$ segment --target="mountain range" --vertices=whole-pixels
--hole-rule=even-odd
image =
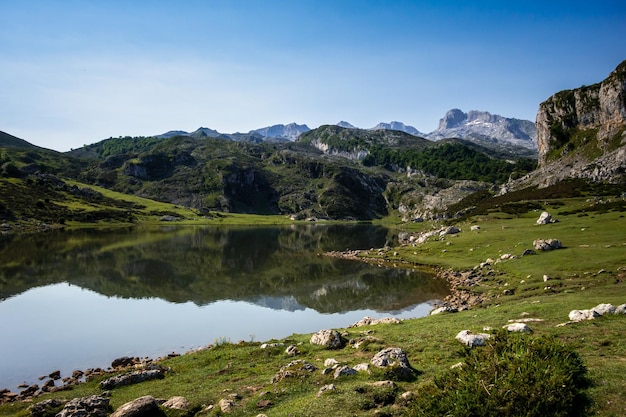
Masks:
[[[446,113],[440,121],[437,129],[429,133],[420,132],[417,128],[398,121],[382,122],[371,128],[364,130],[394,130],[435,141],[447,138],[456,138],[469,140],[490,148],[499,147],[513,146],[536,150],[536,130],[533,122],[529,121],[495,115],[485,111],[470,110],[467,114],[458,109],[452,109]],[[247,133],[221,133],[215,130],[202,127],[193,132],[174,130],[155,136],[161,138],[167,138],[177,136],[187,136],[195,138],[202,138],[207,137],[228,139],[236,141],[252,142],[259,143],[264,141],[275,142],[295,141],[301,134],[312,130],[305,124],[290,123],[285,125],[279,124],[252,130]],[[351,129],[358,128],[347,121],[340,121],[336,125],[340,127]]]

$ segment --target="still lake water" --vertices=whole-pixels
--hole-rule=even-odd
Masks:
[[[109,366],[113,359],[123,356],[157,357],[172,352],[183,352],[221,340],[263,341],[328,328],[346,327],[366,316],[407,318],[425,316],[434,302],[447,295],[447,286],[427,270],[380,268],[363,263],[319,256],[323,251],[374,248],[393,243],[394,237],[388,229],[367,225],[312,225],[269,227],[174,227],[91,229],[52,232],[28,236],[4,236],[0,237],[0,386],[15,390],[18,383],[36,383],[38,377],[58,369],[67,377],[74,370]]]

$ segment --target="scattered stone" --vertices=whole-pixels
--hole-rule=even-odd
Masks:
[[[569,314],[569,320],[573,322],[578,322],[586,320],[591,320],[604,315],[611,314],[625,314],[626,310],[626,304],[621,305],[617,307],[610,304],[603,303],[596,306],[591,309],[585,310],[572,310]]]
[[[283,343],[264,343],[259,347],[262,349],[272,348],[279,347],[283,347],[286,345]]]
[[[161,415],[161,413],[157,402],[155,398],[151,396],[144,396],[126,403],[119,407],[110,417],[147,417]]]
[[[400,319],[393,317],[387,317],[379,319],[375,319],[367,316],[355,323],[347,327],[351,328],[354,327],[359,327],[368,325],[387,324],[399,324],[402,322]]]
[[[459,362],[455,364],[450,366],[450,369],[454,369],[463,367],[465,365],[464,362]]]
[[[536,224],[541,225],[550,224],[548,223],[553,223],[552,217],[547,211],[543,211],[540,216],[536,222]]]
[[[476,334],[471,332],[470,330],[463,330],[456,335],[456,340],[465,345],[471,347],[482,346],[486,345],[486,341],[490,338],[490,334],[480,333]]]
[[[334,384],[330,384],[321,387],[317,394],[317,397],[319,397],[325,393],[328,392],[337,390],[336,386]]]
[[[285,353],[289,356],[296,356],[300,354],[301,353],[298,348],[294,345],[291,345],[286,348]]]
[[[369,336],[355,340],[354,339],[349,342],[351,343],[353,348],[358,349],[362,347],[362,346],[366,346],[372,343],[383,343],[382,339],[371,336],[367,335]]]
[[[441,237],[449,235],[453,235],[457,234],[461,232],[461,229],[455,226],[449,226],[443,229],[439,232],[439,236]]]
[[[317,368],[312,364],[303,360],[295,360],[284,366],[280,368],[277,374],[272,378],[271,382],[274,383],[278,382],[286,378],[291,378],[299,376],[305,376],[310,373],[314,372]]]
[[[515,259],[518,258],[514,255],[509,253],[507,253],[500,256],[500,260],[506,260]]]
[[[504,326],[502,327],[505,329],[509,332],[530,333],[532,333],[532,330],[527,324],[519,322],[513,322],[515,323],[511,323]]]
[[[218,404],[220,408],[223,413],[228,413],[232,412],[235,406],[235,402],[229,399],[221,399]]]
[[[114,359],[112,362],[111,367],[115,369],[116,368],[124,368],[132,366],[136,363],[137,363],[141,362],[136,358],[128,357],[119,357],[121,358]]]
[[[100,383],[101,388],[107,390],[113,389],[122,386],[130,385],[156,379],[160,379],[164,378],[165,372],[164,368],[159,367],[156,369],[139,370],[133,372],[112,377],[105,380]]]
[[[549,275],[543,275],[543,281],[546,282],[552,279]]]
[[[363,372],[370,373],[369,366],[369,364],[367,363],[360,363],[352,368],[358,372]]]
[[[400,399],[405,402],[411,401],[415,396],[415,394],[411,391],[407,391],[401,394],[400,395]]]
[[[349,376],[357,374],[356,370],[350,367],[346,366],[340,366],[335,369],[334,373],[334,377],[335,379],[339,378],[343,376]]]
[[[57,380],[61,379],[61,372],[60,370],[56,370],[54,371],[48,375],[49,378],[53,380]]]
[[[480,226],[478,225],[472,225],[470,228],[471,231],[476,231],[480,230]]]
[[[55,386],[55,381],[52,379],[50,379],[44,383],[41,388],[41,391],[44,392],[50,392]]]
[[[542,239],[538,239],[532,242],[535,250],[539,250],[546,251],[551,250],[560,249],[563,247],[561,241],[557,239],[548,239],[546,240]]]
[[[327,367],[331,367],[339,364],[339,362],[333,358],[329,358],[324,361],[324,366]]]
[[[378,367],[387,369],[394,378],[401,380],[411,380],[414,376],[414,371],[409,362],[405,352],[401,349],[396,347],[391,347],[382,350],[375,354],[371,361],[372,364]]]
[[[66,403],[63,409],[55,417],[105,417],[109,415],[110,408],[109,403],[109,399],[98,395],[94,395],[86,397],[75,398]]]
[[[536,255],[536,251],[531,249],[526,249],[522,254],[522,256]]]
[[[66,401],[55,399],[50,399],[37,403],[27,408],[31,417],[42,417],[50,415],[55,411],[65,405]]]
[[[590,320],[601,316],[599,313],[592,309],[586,310],[572,310],[568,316],[570,321],[574,322],[578,322],[586,320]]]
[[[344,347],[347,341],[343,338],[339,332],[335,330],[322,330],[312,335],[310,342],[312,344],[324,346],[328,349],[340,349]]]
[[[174,396],[169,399],[161,405],[165,408],[178,410],[185,411],[189,411],[190,404],[188,400],[184,397],[180,396]]]
[[[506,289],[503,291],[503,295],[507,296],[514,295],[514,290],[510,289]]]
[[[165,222],[172,222],[181,220],[181,218],[176,216],[169,215],[165,215],[160,218],[160,221]]]
[[[458,309],[454,307],[448,306],[444,306],[436,308],[430,312],[430,315],[435,315],[443,313],[454,313],[458,312]]]

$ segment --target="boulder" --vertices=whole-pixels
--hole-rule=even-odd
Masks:
[[[557,249],[561,249],[563,247],[561,241],[557,239],[538,239],[532,242],[535,250],[540,250],[545,251]]]
[[[334,384],[330,384],[321,387],[317,394],[317,397],[319,397],[325,393],[328,392],[337,390],[336,386]]]
[[[453,235],[457,234],[461,232],[461,229],[455,226],[449,226],[443,229],[439,232],[439,236],[442,237],[448,235]]]
[[[616,307],[610,304],[604,304],[604,303],[596,306],[592,309],[595,311],[599,314],[602,315],[610,314],[614,314],[616,310]]]
[[[107,390],[113,389],[119,387],[139,383],[150,380],[164,378],[165,370],[164,368],[158,367],[160,368],[135,371],[130,373],[119,375],[109,378],[101,382],[100,385],[102,389]]]
[[[478,231],[480,230],[480,226],[478,225],[472,225],[470,228],[471,231]]]
[[[486,341],[490,338],[490,334],[480,333],[476,334],[471,332],[470,330],[463,330],[456,335],[456,340],[465,345],[471,347],[482,346],[486,345]]]
[[[531,333],[532,333],[532,329],[526,324],[521,322],[514,322],[503,326],[503,328],[510,332]]]
[[[220,408],[220,410],[224,413],[228,413],[232,412],[235,406],[235,404],[233,400],[229,399],[221,399],[218,404]]]
[[[350,367],[346,366],[338,366],[334,371],[334,377],[335,379],[339,378],[343,376],[349,376],[357,374],[356,370]]]
[[[617,306],[615,310],[614,314],[626,314],[626,304],[622,304],[618,306]]]
[[[296,356],[300,354],[300,352],[298,348],[294,345],[291,345],[286,348],[285,353],[289,356]]]
[[[586,320],[590,320],[602,316],[598,312],[592,309],[586,310],[572,310],[568,316],[570,321],[574,322],[578,322]]]
[[[62,407],[66,404],[66,401],[55,399],[50,399],[37,403],[27,408],[31,417],[42,417],[51,415],[58,409]]]
[[[540,216],[536,222],[536,224],[541,225],[543,225],[551,223],[552,217],[547,211],[543,211]]]
[[[458,312],[458,309],[453,307],[447,306],[442,306],[431,311],[430,314],[431,315],[435,315],[443,313],[454,313]]]
[[[328,349],[340,349],[345,346],[347,341],[343,338],[339,332],[335,330],[322,330],[312,335],[310,342],[312,344],[324,346]]]
[[[108,417],[110,408],[109,403],[109,399],[98,395],[93,395],[87,397],[75,398],[66,403],[62,410],[55,417]]]
[[[379,367],[385,367],[395,365],[410,367],[408,359],[405,352],[401,349],[396,347],[390,347],[382,350],[375,354],[371,361],[372,364]]]
[[[110,417],[147,417],[158,416],[163,414],[159,408],[158,404],[154,397],[150,396],[144,396],[126,403],[119,407]]]
[[[382,350],[375,354],[371,361],[372,364],[380,368],[386,368],[387,376],[399,380],[410,380],[414,378],[414,371],[409,362],[406,354],[402,349],[395,347],[390,347]]]
[[[190,405],[189,401],[185,397],[179,396],[174,396],[169,399],[161,405],[165,408],[184,411],[189,411]]]

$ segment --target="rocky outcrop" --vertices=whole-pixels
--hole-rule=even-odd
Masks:
[[[622,134],[626,126],[626,61],[623,61],[605,80],[600,83],[571,90],[562,91],[554,95],[540,105],[536,121],[539,152],[539,162],[542,166],[547,162],[551,153],[561,147],[568,151],[578,144],[572,142],[577,131],[592,130],[596,131],[597,146],[601,149],[605,149],[616,134]]]

